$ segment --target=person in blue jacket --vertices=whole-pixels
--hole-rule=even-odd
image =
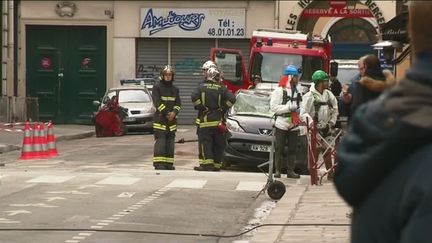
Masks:
[[[414,60],[404,79],[397,85],[387,90],[375,100],[359,107],[353,118],[347,134],[339,145],[338,154],[339,162],[335,172],[334,182],[337,190],[344,200],[353,207],[351,238],[352,243],[377,242],[408,243],[421,243],[432,242],[432,175],[432,76],[432,29],[427,25],[432,19],[432,2],[426,1],[411,1],[409,7],[409,23],[410,39]]]

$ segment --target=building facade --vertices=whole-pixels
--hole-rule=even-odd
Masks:
[[[203,62],[209,59],[210,48],[217,47],[241,49],[247,56],[249,51],[249,39],[255,29],[280,29],[293,30],[322,35],[330,35],[335,44],[334,51],[334,58],[355,58],[372,51],[370,45],[378,42],[379,26],[395,16],[396,1],[322,1],[302,0],[298,1],[86,1],[19,1],[19,14],[17,42],[18,47],[16,72],[17,76],[5,86],[16,86],[16,92],[2,86],[3,95],[30,97],[38,97],[40,120],[51,120],[63,123],[87,123],[93,110],[92,101],[101,98],[107,88],[119,85],[122,78],[156,76],[165,64],[172,64],[176,70],[175,82],[180,89],[183,102],[183,109],[180,114],[180,123],[192,125],[195,114],[190,98],[190,93],[204,77],[200,69]]]

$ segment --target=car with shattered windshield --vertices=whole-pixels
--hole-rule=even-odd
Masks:
[[[232,108],[229,110],[226,121],[228,131],[227,140],[227,145],[225,150],[223,163],[226,168],[235,164],[246,166],[256,166],[269,160],[269,156],[271,148],[271,141],[273,134],[272,125],[274,121],[274,114],[270,109],[270,100],[271,92],[264,90],[239,90],[236,95],[236,101]],[[307,140],[305,145],[306,136],[301,136],[302,139],[299,139],[296,168],[297,171],[304,173],[307,168],[306,158]]]

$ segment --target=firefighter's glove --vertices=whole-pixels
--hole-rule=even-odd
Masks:
[[[177,115],[173,112],[169,112],[166,117],[167,117],[168,121],[170,122],[174,120],[176,116]]]
[[[292,111],[294,112],[291,112],[291,115],[292,123],[295,127],[296,126],[300,125],[301,121],[299,115],[296,111]]]

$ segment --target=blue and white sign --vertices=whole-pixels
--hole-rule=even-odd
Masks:
[[[156,8],[141,8],[140,37],[169,37],[174,38],[178,37],[185,38],[246,38],[245,19],[245,9],[194,9]]]

